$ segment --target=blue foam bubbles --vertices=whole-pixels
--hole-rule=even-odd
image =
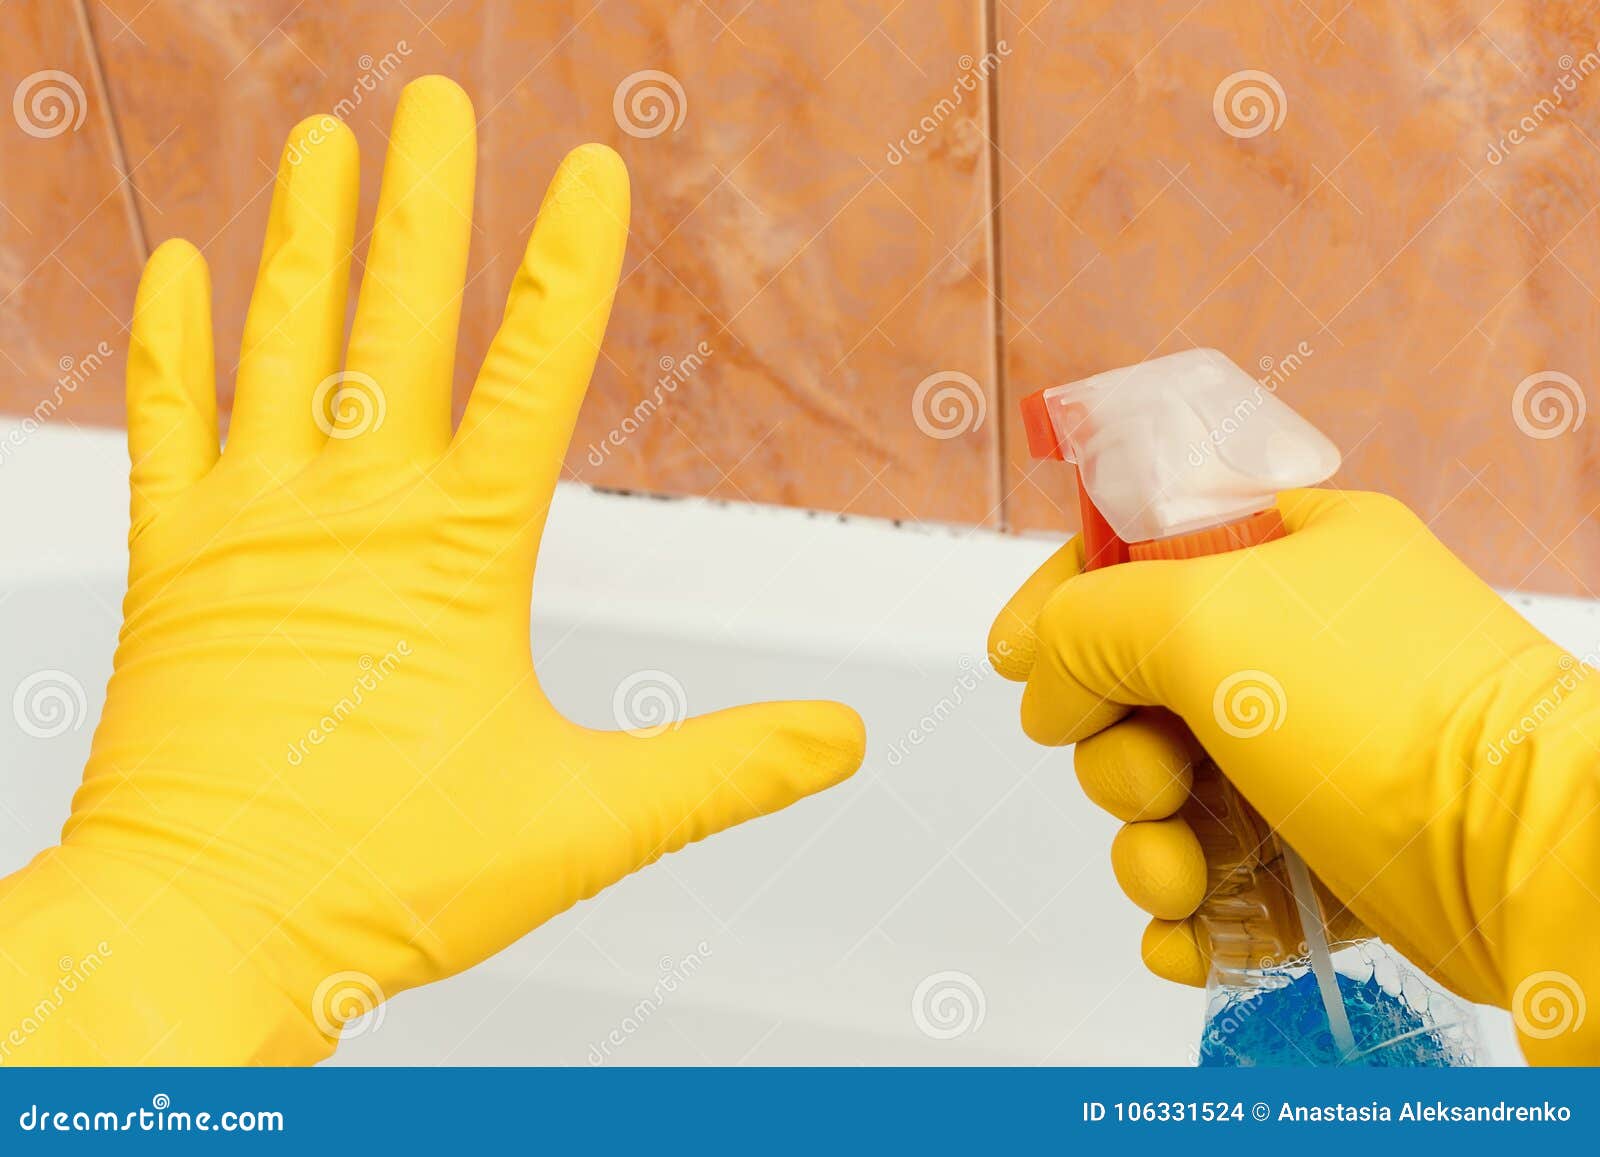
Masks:
[[[1230,990],[1216,1005],[1201,1037],[1199,1067],[1310,1067],[1349,1064],[1373,1067],[1455,1067],[1473,1064],[1470,1037],[1454,1031],[1455,1024],[1437,1021],[1425,996],[1420,1000],[1386,989],[1373,974],[1359,980],[1341,974],[1337,977],[1357,1048],[1354,1057],[1342,1058],[1336,1048],[1314,976],[1305,969],[1271,974],[1282,983],[1255,988]]]

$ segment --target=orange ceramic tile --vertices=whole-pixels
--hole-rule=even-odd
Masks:
[[[432,72],[447,73],[473,93],[481,114],[486,101],[479,59],[487,18],[484,0],[411,0],[408,6],[374,0],[332,5],[279,0],[223,6],[186,0],[107,0],[89,6],[152,247],[170,236],[184,236],[203,248],[212,271],[219,388],[224,409],[231,398],[245,315],[257,268],[278,160],[288,129],[305,116],[333,111],[353,127],[361,147],[362,213],[357,235],[356,279],[371,226],[392,113],[405,81]],[[463,388],[481,357],[499,307],[481,276],[484,253],[477,233],[461,330],[458,388]]]
[[[1484,576],[1501,585],[1595,595],[1600,586],[1594,422],[1583,420],[1589,394],[1599,388],[1600,14],[1584,3],[1245,3],[1046,3],[1001,3],[999,34],[1015,46],[1001,73],[1000,135],[1003,238],[1007,521],[1019,529],[1068,527],[1073,506],[1058,470],[1029,463],[1015,404],[1028,391],[1192,345],[1218,346],[1327,431],[1347,451],[1339,485],[1390,490],[1413,504]]]
[[[364,146],[365,201],[375,195],[384,128],[403,80],[434,69],[456,75],[473,93],[480,115],[479,233],[464,331],[461,393],[492,329],[546,180],[563,150],[590,138],[622,149],[635,176],[634,235],[610,340],[570,463],[576,476],[600,485],[773,501],[907,518],[978,522],[997,520],[998,448],[984,138],[988,64],[978,0],[886,17],[876,4],[842,5],[828,22],[796,6],[610,4],[602,11],[475,0],[413,4],[204,6],[179,0],[117,0],[95,16],[152,240],[183,233],[205,246],[216,282],[220,371],[226,401],[282,130],[297,117],[344,100]]]
[[[680,5],[616,0],[603,6],[496,5],[488,42],[491,101],[485,103],[484,136],[491,173],[487,218],[495,288],[508,284],[548,172],[564,148],[594,138],[619,148],[634,175],[633,230],[608,342],[568,467],[591,484],[792,504],[899,518],[985,523],[997,521],[998,452],[989,279],[985,37],[979,0],[892,8],[864,1],[815,6],[718,0]]]
[[[0,130],[0,410],[41,422],[119,423],[123,409],[122,367],[141,246],[128,190],[122,184],[111,120],[75,4],[68,4],[0,5],[0,76],[12,103]],[[19,447],[0,446],[0,464]]]

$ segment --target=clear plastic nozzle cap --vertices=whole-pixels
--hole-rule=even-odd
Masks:
[[[1041,398],[1064,457],[1078,466],[1083,487],[1120,539],[1129,542],[1166,538],[1233,522],[1270,507],[1281,490],[1323,482],[1337,470],[1341,455],[1330,440],[1219,351],[1196,348],[1042,391]]]

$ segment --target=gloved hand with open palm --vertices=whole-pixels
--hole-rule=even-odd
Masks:
[[[570,153],[554,178],[460,429],[451,433],[450,382],[474,201],[475,125],[470,101],[452,82],[433,76],[407,86],[396,113],[373,236],[347,353],[342,345],[357,196],[357,148],[349,130],[328,116],[302,123],[285,149],[246,330],[228,447],[219,455],[206,265],[194,247],[172,240],[153,253],[138,292],[127,381],[133,498],[129,591],[108,699],[61,843],[0,884],[0,1023],[14,1023],[61,979],[61,958],[96,952],[97,970],[9,1060],[36,1063],[301,1062],[329,1055],[339,1014],[472,966],[573,904],[674,849],[839,782],[861,763],[864,734],[853,711],[831,702],[770,704],[721,711],[650,738],[585,730],[562,719],[541,694],[530,659],[529,614],[535,556],[561,463],[605,328],[626,239],[630,191],[620,158],[596,144]]]

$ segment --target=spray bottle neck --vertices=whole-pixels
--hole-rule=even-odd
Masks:
[[[1128,543],[1117,536],[1096,506],[1078,476],[1079,511],[1084,543],[1085,572],[1130,561],[1190,558],[1222,553],[1262,544],[1285,536],[1287,532],[1277,508],[1270,507],[1244,518],[1213,527],[1167,538]]]

